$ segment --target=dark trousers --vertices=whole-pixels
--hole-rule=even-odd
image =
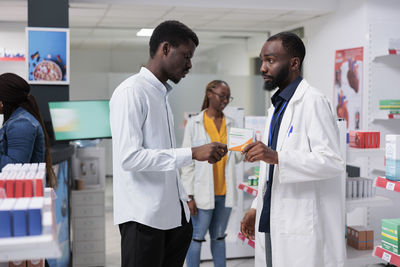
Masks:
[[[179,227],[167,230],[156,229],[136,222],[127,222],[119,225],[121,236],[121,267],[182,267],[191,241],[193,229],[191,221],[187,224],[183,212],[182,217],[183,225]]]

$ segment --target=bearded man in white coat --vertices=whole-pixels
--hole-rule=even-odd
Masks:
[[[260,161],[260,178],[259,193],[252,206],[241,221],[241,232],[250,239],[256,238],[256,266],[281,267],[335,267],[344,266],[345,248],[344,205],[342,199],[342,185],[341,178],[344,171],[344,163],[340,155],[339,142],[339,130],[329,101],[321,92],[311,86],[300,75],[302,62],[305,56],[305,48],[301,39],[293,33],[283,32],[270,37],[263,46],[260,55],[262,62],[260,70],[264,79],[266,90],[278,89],[272,98],[273,105],[268,111],[268,118],[264,140],[249,144],[243,151],[246,160],[250,162]]]

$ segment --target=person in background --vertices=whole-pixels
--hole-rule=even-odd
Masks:
[[[12,73],[5,73],[0,76],[0,114],[3,114],[3,126],[0,130],[0,169],[10,163],[38,163],[45,162],[47,171],[47,184],[51,187],[57,186],[57,179],[53,169],[50,153],[50,144],[48,135],[45,129],[44,123],[34,96],[30,94],[30,86],[24,79],[17,75]]]
[[[227,145],[217,142],[189,148],[176,148],[173,119],[168,97],[172,89],[167,80],[177,83],[188,73],[192,66],[191,59],[199,42],[195,33],[185,25],[177,21],[165,21],[156,27],[150,39],[150,57],[145,67],[141,68],[140,72],[123,81],[115,90],[110,101],[110,123],[112,135],[113,151],[114,223],[119,225],[121,236],[121,267],[143,267],[182,266],[192,237],[192,227],[188,205],[188,197],[179,178],[179,169],[191,163],[192,159],[214,163],[220,160],[227,152]]]
[[[205,162],[192,161],[192,164],[186,166],[181,169],[181,178],[185,189],[189,196],[189,205],[193,226],[193,235],[186,259],[186,263],[188,267],[198,267],[200,263],[200,255],[202,243],[205,241],[205,235],[209,230],[211,242],[211,250],[215,267],[222,267],[226,266],[225,230],[226,230],[232,207],[235,205],[237,196],[236,189],[236,180],[235,165],[242,158],[240,153],[230,151],[220,161],[212,165]],[[224,108],[233,100],[230,93],[230,88],[226,82],[219,80],[213,80],[206,87],[204,99],[201,110],[199,114],[190,118],[185,128],[184,138],[182,147],[190,147],[194,145],[199,145],[211,142],[219,142],[227,144],[227,134],[231,127],[235,127],[235,123],[233,119],[223,113]]]
[[[251,162],[260,161],[260,180],[258,194],[250,211],[246,213],[241,223],[241,232],[250,239],[263,234],[265,242],[256,239],[256,267],[266,265],[257,261],[258,247],[265,245],[265,258],[268,267],[321,267],[337,267],[344,266],[345,255],[343,194],[341,178],[344,172],[344,164],[340,152],[338,126],[329,101],[319,90],[310,86],[307,81],[299,75],[306,50],[301,39],[293,33],[282,32],[268,38],[261,50],[260,56],[262,63],[260,70],[264,79],[265,90],[278,89],[271,99],[273,105],[269,110],[264,140],[252,143],[244,148],[245,160]]]

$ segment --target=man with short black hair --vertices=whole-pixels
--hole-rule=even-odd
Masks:
[[[177,21],[165,21],[156,27],[150,39],[150,57],[146,66],[141,68],[140,72],[128,78],[117,87],[110,101],[110,123],[113,140],[114,223],[119,225],[121,236],[121,267],[165,267],[182,266],[192,237],[192,227],[187,203],[189,199],[179,179],[178,168],[191,164],[192,159],[214,163],[220,160],[227,152],[226,145],[216,142],[197,147],[176,149],[173,118],[168,100],[168,95],[172,89],[167,80],[177,83],[187,74],[192,66],[191,59],[199,42],[195,33],[185,25]]]
[[[244,217],[241,223],[241,232],[250,239],[258,237],[256,241],[256,266],[270,267],[337,267],[344,266],[345,245],[344,238],[344,209],[342,199],[343,194],[341,180],[345,167],[339,151],[339,130],[328,99],[320,92],[311,86],[300,75],[302,62],[305,56],[305,48],[301,39],[293,33],[283,32],[269,38],[265,43],[260,54],[262,62],[260,70],[264,79],[264,89],[271,91],[278,87],[278,91],[271,98],[273,106],[268,110],[268,117],[264,140],[249,144],[243,151],[246,160],[250,162],[260,161],[260,174],[259,193],[250,210]],[[259,255],[264,250],[266,255]]]

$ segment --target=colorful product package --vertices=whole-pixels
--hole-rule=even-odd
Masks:
[[[241,152],[243,150],[245,146],[255,141],[254,129],[238,128],[231,128],[228,137],[228,149],[232,151],[237,151]]]
[[[386,249],[387,250],[396,254],[400,254],[399,249],[400,244],[399,242],[400,224],[400,220],[399,218],[397,219],[382,219],[382,230],[381,234],[382,240],[382,248]]]
[[[386,168],[386,178],[392,180],[396,181],[400,181],[400,135],[386,135]]]

